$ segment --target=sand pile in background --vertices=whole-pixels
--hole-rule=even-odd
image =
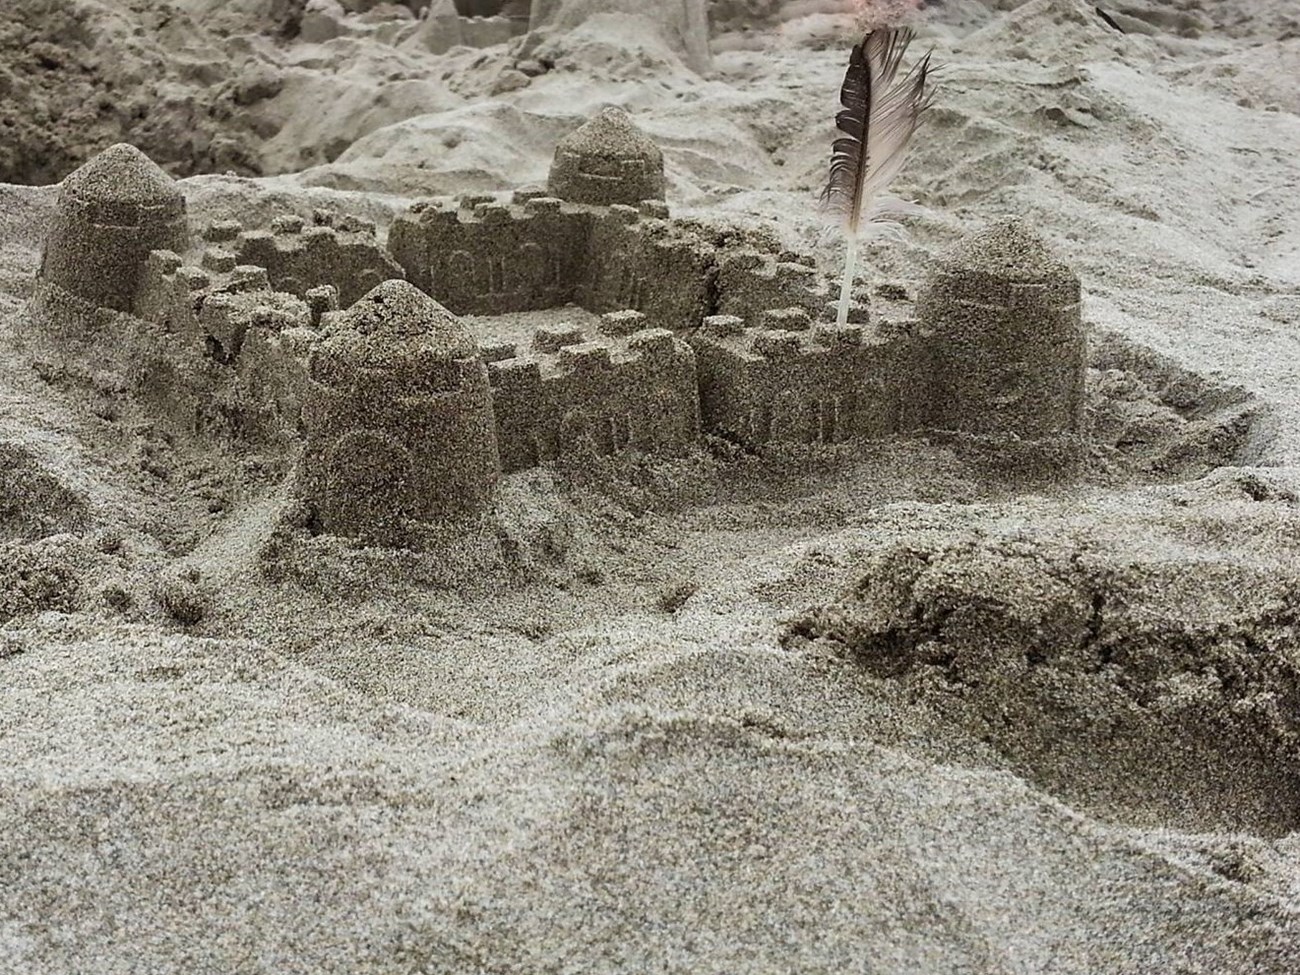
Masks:
[[[869,250],[872,279],[915,282],[936,250],[992,215],[1025,214],[1080,273],[1095,337],[1089,413],[1098,433],[1085,480],[1069,490],[1002,483],[943,445],[883,445],[853,456],[791,453],[764,466],[716,447],[672,465],[523,474],[505,486],[512,559],[488,559],[454,592],[437,557],[365,552],[308,535],[283,486],[291,456],[216,447],[132,401],[130,376],[108,361],[67,365],[15,343],[53,191],[0,184],[0,748],[0,972],[629,972],[1143,973],[1162,970],[1293,974],[1300,945],[1298,542],[1300,538],[1300,223],[1295,190],[1300,125],[1281,71],[1298,56],[1293,3],[1115,3],[1135,29],[1118,35],[1079,0],[934,4],[922,32],[946,66],[937,106],[896,188],[931,208],[904,245]],[[409,195],[509,188],[544,177],[554,143],[601,103],[625,104],[664,150],[677,211],[762,226],[834,264],[839,250],[809,212],[824,172],[846,23],[819,8],[729,12],[708,74],[691,72],[673,45],[614,16],[522,48],[419,55],[349,13],[350,34],[321,44],[283,39],[301,6],[185,0],[186,15],[160,31],[152,3],[74,5],[97,30],[93,47],[45,3],[17,7],[90,69],[40,71],[41,47],[0,19],[0,38],[25,50],[0,88],[15,147],[0,178],[50,178],[101,144],[128,136],[182,174],[226,165],[192,151],[203,135],[235,139],[268,180],[206,174],[183,182],[195,224],[337,205],[387,224]],[[207,111],[267,69],[279,87],[222,121]],[[32,106],[92,105],[110,78],[121,98],[94,124]],[[516,88],[500,80],[537,57],[548,62]],[[152,105],[147,120],[128,121],[133,97]]]
[[[126,138],[180,175],[215,170],[260,171],[255,147],[266,133],[257,131],[247,108],[277,90],[278,78],[243,51],[225,47],[167,0],[147,0],[129,5],[88,0],[50,3],[39,0],[12,0],[0,14],[0,116],[6,127],[0,155],[0,182],[56,182],[96,151]]]

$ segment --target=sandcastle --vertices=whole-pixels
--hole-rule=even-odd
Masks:
[[[116,145],[65,181],[34,292],[33,321],[65,338],[128,319],[164,338],[173,354],[208,363],[192,399],[220,393],[303,447],[296,486],[322,531],[389,545],[408,544],[419,525],[452,523],[489,515],[499,478],[548,463],[629,452],[660,456],[686,450],[706,433],[755,451],[780,443],[829,444],[940,433],[1008,454],[1029,448],[1078,453],[1082,435],[1085,350],[1077,278],[1019,221],[999,222],[967,238],[940,258],[914,303],[901,285],[883,287],[867,302],[860,293],[847,328],[834,325],[832,286],[808,256],[714,235],[673,219],[664,198],[663,156],[620,110],[608,109],[560,143],[547,189],[416,202],[381,241],[373,224],[328,213],[280,216],[265,230],[218,222],[191,239],[181,192],[138,150]],[[570,307],[583,323],[540,326],[524,341],[490,338],[461,316],[502,316]]]
[[[635,127],[625,112],[610,107],[561,141],[556,149],[549,179],[549,190],[558,197],[571,202],[604,206],[619,204],[635,206],[646,200],[662,200],[665,196],[663,155],[659,148]]]
[[[325,532],[363,535],[385,542],[402,542],[407,522],[425,522],[476,515],[487,508],[501,467],[487,370],[476,341],[460,321],[437,302],[403,280],[389,280],[376,287],[333,321],[326,337],[311,347],[302,416],[306,439],[300,487]]]
[[[938,427],[975,434],[1005,434],[1032,440],[1080,432],[1084,405],[1084,338],[1080,323],[1080,281],[1017,221],[1000,221],[968,237],[941,258],[917,304],[921,319],[934,324],[934,411],[930,421]]]
[[[507,42],[529,30],[531,6],[530,0],[432,0],[422,12],[421,24],[413,39],[414,43],[433,54],[442,54],[456,46],[487,47]]]

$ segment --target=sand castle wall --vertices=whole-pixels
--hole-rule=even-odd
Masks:
[[[307,377],[304,351],[315,336],[322,309],[338,306],[334,288],[319,289],[306,300],[270,288],[265,268],[240,264],[226,271],[210,270],[184,262],[178,253],[160,250],[149,254],[132,314],[156,329],[160,343],[193,364],[207,363],[208,369],[185,369],[190,384],[201,383],[201,394],[221,403],[227,428],[244,436],[267,438],[296,436]],[[195,424],[201,426],[204,404],[196,404]]]
[[[837,297],[826,277],[819,273],[811,258],[787,253],[773,254],[750,249],[742,249],[720,255],[717,264],[717,314],[733,316],[749,321],[756,321],[770,309],[799,308],[816,320],[827,317],[827,309]]]
[[[799,256],[721,251],[698,231],[672,221],[664,196],[664,156],[620,108],[608,107],[559,142],[546,191],[516,192],[508,204],[486,196],[463,196],[453,202],[420,202],[393,224],[387,244],[409,280],[458,314],[498,314],[559,306],[573,301],[596,313],[628,309],[644,312],[651,325],[682,331],[697,327],[705,317],[720,312],[756,319],[765,309],[796,306],[820,317],[830,296],[830,288],[809,261]]]
[[[628,309],[643,312],[653,325],[687,331],[715,312],[754,320],[771,308],[797,307],[820,319],[833,297],[829,284],[807,258],[749,250],[719,251],[697,232],[674,223],[662,201],[648,200],[635,207],[619,204],[608,207],[576,205],[531,193],[517,193],[510,203],[473,195],[450,201],[423,201],[393,223],[388,244],[407,279],[460,315],[489,315],[556,307],[572,302],[597,313]]]
[[[694,233],[680,228],[669,220],[666,205],[648,200],[638,208],[618,204],[604,210],[592,226],[585,274],[577,294],[578,303],[592,311],[603,312],[630,309],[642,312],[653,325],[680,331],[696,327],[713,309],[716,251]]]
[[[702,418],[705,429],[755,449],[770,443],[836,444],[855,439],[882,439],[921,428],[927,420],[929,347],[919,334],[887,336],[859,325],[816,324],[802,310],[790,309],[767,315],[758,325],[749,325],[738,316],[710,316],[690,340],[697,354]]]
[[[265,268],[272,288],[303,297],[313,288],[329,285],[337,287],[342,305],[349,306],[383,281],[404,277],[404,271],[379,242],[373,222],[317,210],[311,225],[296,215],[280,216],[269,229],[245,230],[235,222],[215,223],[206,234],[210,246],[203,257],[203,266],[223,270],[239,265],[255,265]]]
[[[407,279],[458,315],[491,315],[561,306],[575,300],[579,280],[583,276],[594,215],[588,209],[567,205],[556,199],[517,193],[512,203],[501,203],[492,198],[465,196],[451,203],[429,202],[418,204],[392,224],[388,246]]]
[[[633,450],[654,454],[679,450],[697,441],[700,429],[695,358],[692,348],[667,329],[645,328],[646,317],[633,311],[603,316],[598,334],[588,335],[580,328],[567,326],[538,330],[529,351],[496,360],[489,365],[502,465],[509,472],[589,452],[603,456]]]

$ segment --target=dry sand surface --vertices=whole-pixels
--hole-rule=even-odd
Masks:
[[[408,9],[355,2],[333,40],[303,40],[304,4],[278,0],[5,0],[0,19],[0,972],[17,975],[427,973],[1269,973],[1300,973],[1300,11],[1291,0],[1114,0],[1118,33],[1077,0],[948,0],[924,5],[919,32],[943,67],[935,107],[895,188],[928,207],[904,243],[872,245],[864,259],[872,280],[919,281],[931,256],[987,218],[1015,213],[1031,221],[1081,276],[1092,345],[1089,415],[1096,437],[1085,471],[1067,485],[1012,480],[945,442],[737,458],[718,446],[672,463],[516,475],[502,487],[512,560],[471,539],[457,561],[286,538],[298,521],[285,485],[292,454],[192,437],[128,396],[114,362],[69,369],[19,341],[55,189],[51,184],[111,142],[131,140],[180,177],[194,226],[332,205],[387,225],[414,197],[543,183],[556,141],[604,103],[624,105],[664,151],[673,210],[709,222],[762,227],[837,267],[843,248],[814,218],[852,23],[825,3],[714,3],[711,68],[697,75],[676,37],[646,16],[596,10],[578,25],[483,49],[421,50]]]

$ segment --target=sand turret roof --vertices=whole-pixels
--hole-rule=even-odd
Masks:
[[[655,143],[638,128],[624,109],[610,105],[560,141],[557,148],[574,152],[580,155],[613,158],[643,157],[658,163],[662,158],[662,152]]]
[[[123,204],[136,204],[150,206],[177,201],[183,197],[174,179],[142,152],[132,145],[121,143],[104,150],[68,176],[63,182],[62,193],[76,198]]]
[[[459,318],[438,302],[408,282],[400,280],[389,280],[378,285],[360,299],[338,319],[328,344],[346,347],[348,357],[354,365],[366,368],[398,368],[403,361],[414,357],[426,362],[470,358],[479,352],[477,342]]]
[[[1072,276],[1071,270],[1055,256],[1047,243],[1020,218],[1003,218],[994,221],[965,237],[943,255],[940,261],[950,270],[967,270],[1010,280],[1037,281]]]

